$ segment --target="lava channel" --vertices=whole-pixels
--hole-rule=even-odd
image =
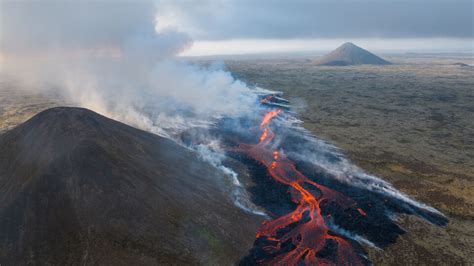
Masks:
[[[296,209],[287,214],[270,221],[266,221],[262,224],[257,233],[257,239],[264,239],[265,244],[262,249],[265,254],[264,258],[255,262],[259,264],[297,265],[303,263],[307,265],[363,265],[363,264],[353,247],[348,241],[334,234],[330,234],[328,226],[321,212],[320,203],[326,200],[335,202],[344,207],[351,207],[354,203],[351,199],[338,192],[314,182],[296,169],[295,164],[280,151],[272,149],[270,144],[276,135],[269,127],[270,122],[281,113],[281,108],[265,112],[260,124],[261,135],[257,144],[241,144],[239,150],[245,153],[251,158],[265,166],[269,175],[276,181],[288,186],[292,201],[297,204]],[[332,256],[318,256],[318,253],[323,253],[327,245],[331,246]]]

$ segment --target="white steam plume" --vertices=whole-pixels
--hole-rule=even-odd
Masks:
[[[204,127],[214,123],[217,118],[246,114],[256,102],[256,97],[245,84],[235,79],[227,72],[220,69],[206,69],[191,65],[176,57],[191,46],[193,41],[188,36],[169,25],[163,26],[155,15],[158,7],[151,0],[129,1],[82,1],[76,0],[54,1],[7,1],[1,0],[0,51],[2,58],[2,73],[13,76],[26,88],[38,90],[53,90],[73,104],[90,109],[112,118],[157,134],[170,137],[192,127]],[[223,166],[220,158],[222,151],[215,147],[211,150],[207,147],[196,146],[195,150],[201,154],[202,159],[207,161],[232,179],[234,184],[233,196],[237,206],[252,213],[263,215],[250,201],[235,172]]]

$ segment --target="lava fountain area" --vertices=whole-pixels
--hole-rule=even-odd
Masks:
[[[280,93],[261,93],[256,111],[244,117],[223,118],[204,134],[188,134],[185,143],[190,146],[194,146],[201,141],[188,137],[199,135],[218,139],[227,155],[242,162],[247,166],[256,185],[248,189],[252,203],[265,210],[268,218],[258,229],[253,247],[239,264],[246,265],[260,264],[303,265],[369,265],[364,246],[381,249],[396,241],[397,237],[405,232],[397,223],[398,214],[416,215],[437,226],[445,226],[448,222],[447,218],[435,209],[411,199],[381,179],[367,174],[347,161],[337,148],[315,137],[301,127],[301,123],[291,111],[289,102],[281,97]]]

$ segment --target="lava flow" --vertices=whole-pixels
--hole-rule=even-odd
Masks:
[[[343,238],[330,233],[329,228],[321,212],[321,201],[332,201],[344,207],[350,207],[354,204],[351,200],[342,194],[319,184],[311,180],[296,169],[295,164],[280,151],[272,149],[270,145],[276,134],[270,129],[269,123],[281,113],[281,108],[266,112],[260,123],[261,136],[258,143],[253,145],[245,144],[240,145],[240,150],[246,153],[249,157],[265,166],[270,176],[276,181],[288,186],[292,201],[298,205],[295,210],[274,220],[264,222],[258,230],[257,239],[263,239],[265,243],[261,251],[266,254],[259,259],[256,263],[267,264],[296,265],[302,263],[309,265],[329,265],[333,264],[344,265],[359,265],[363,264],[350,243]],[[323,255],[329,250],[332,255]]]

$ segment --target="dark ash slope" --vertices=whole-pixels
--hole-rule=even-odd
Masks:
[[[210,166],[197,160],[193,153],[167,139],[130,127],[85,109],[75,108],[53,108],[41,113],[14,129],[0,136],[0,265],[37,264],[70,265],[83,264],[135,265],[154,264],[230,264],[244,255],[252,244],[259,221],[235,207],[221,188],[224,181]]]

